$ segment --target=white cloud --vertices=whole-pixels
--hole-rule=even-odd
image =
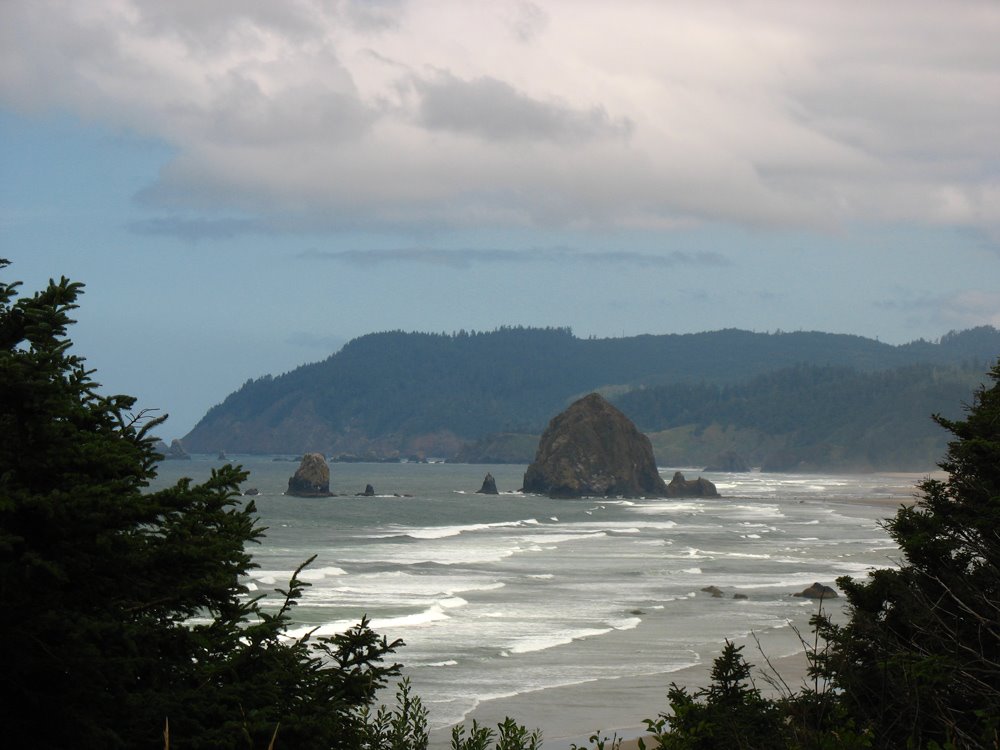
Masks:
[[[275,227],[470,226],[660,227],[711,221],[768,226],[836,226],[855,221],[969,226],[1000,238],[1000,8],[991,2],[796,3],[792,2],[545,2],[467,3],[456,0],[369,3],[328,0],[194,2],[141,0],[10,0],[0,5],[0,103],[25,111],[63,110],[170,142],[177,155],[142,197],[153,210],[251,214]]]

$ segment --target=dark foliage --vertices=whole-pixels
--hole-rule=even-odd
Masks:
[[[992,387],[980,389],[964,420],[935,419],[955,436],[940,467],[949,474],[945,481],[930,479],[921,483],[922,497],[917,505],[903,508],[885,525],[905,557],[899,569],[876,570],[863,582],[845,578],[837,581],[848,597],[851,619],[842,629],[827,624],[825,635],[833,642],[835,657],[830,666],[848,709],[860,724],[872,727],[878,747],[929,746],[931,742],[965,748],[996,748],[1000,742],[1000,363],[991,370]]]
[[[64,278],[29,298],[16,299],[16,284],[0,284],[0,596],[5,614],[0,621],[0,662],[3,672],[3,745],[10,747],[51,748],[163,747],[165,727],[175,747],[196,748],[265,747],[277,735],[279,747],[358,748],[363,728],[357,713],[399,668],[381,662],[399,643],[390,644],[362,624],[331,639],[285,638],[290,611],[305,584],[293,575],[281,607],[268,613],[240,582],[253,563],[245,546],[261,537],[253,504],[241,505],[236,492],[245,475],[237,466],[218,469],[204,485],[185,481],[155,494],[146,490],[157,459],[149,432],[163,420],[130,415],[133,398],[100,395],[82,359],[72,354],[66,332],[81,286]]]
[[[668,693],[669,713],[647,723],[662,750],[695,750],[766,749],[784,746],[785,725],[778,707],[774,702],[764,699],[751,678],[751,667],[742,656],[742,649],[727,641],[723,650],[713,663],[711,686],[691,694],[684,688],[672,684]]]

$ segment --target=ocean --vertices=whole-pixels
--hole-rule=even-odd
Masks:
[[[331,489],[341,497],[297,498],[282,494],[298,463],[273,457],[236,456],[229,459],[246,468],[266,537],[252,552],[258,566],[247,581],[253,591],[265,593],[284,586],[295,567],[314,554],[318,557],[300,577],[311,585],[294,611],[294,633],[344,631],[366,614],[379,634],[406,642],[397,654],[438,735],[497,701],[576,686],[589,686],[590,695],[613,695],[626,706],[604,706],[607,715],[592,718],[639,724],[644,696],[628,692],[654,690],[663,707],[671,674],[693,665],[710,663],[725,642],[754,634],[777,650],[772,659],[794,653],[818,602],[791,596],[816,581],[831,586],[840,575],[863,577],[869,568],[894,566],[898,551],[879,523],[914,494],[914,475],[808,475],[759,473],[706,475],[724,497],[717,499],[602,499],[558,500],[518,493],[526,466],[443,464],[331,464]],[[185,475],[201,481],[220,460],[197,456],[191,461],[162,462],[154,488],[166,485]],[[500,496],[476,495],[487,471],[495,476]],[[548,737],[566,733],[554,724],[541,727]],[[358,497],[368,483],[374,486],[376,497]],[[703,591],[708,585],[723,590],[720,598]],[[822,603],[838,612],[841,599]],[[675,469],[660,469],[668,480]]]

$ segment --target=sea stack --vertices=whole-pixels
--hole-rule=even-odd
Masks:
[[[286,494],[301,497],[324,497],[331,496],[329,489],[330,472],[324,456],[319,453],[307,453],[303,457],[299,466],[295,473],[289,480]]]
[[[596,392],[575,402],[563,412],[552,419],[540,440],[535,459],[525,472],[523,491],[563,498],[591,496],[646,496],[667,497],[667,487],[657,470],[650,442],[625,415]]]
[[[670,497],[720,497],[715,485],[710,481],[699,476],[696,480],[686,480],[682,472],[676,471],[671,481],[667,486],[667,495]]]
[[[477,492],[477,494],[481,494],[498,495],[499,493],[494,477],[491,473],[487,473],[484,479],[481,487]]]

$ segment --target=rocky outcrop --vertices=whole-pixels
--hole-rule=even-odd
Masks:
[[[802,591],[792,595],[798,597],[819,599],[834,598],[838,597],[836,590],[828,586],[816,582]]]
[[[705,472],[736,472],[740,473],[749,472],[751,469],[744,459],[734,451],[730,450],[723,452],[716,456],[715,460],[704,469]]]
[[[162,456],[164,460],[189,460],[192,459],[178,439],[173,439],[168,447],[162,440],[158,440],[154,446],[154,450]]]
[[[375,492],[372,484],[366,484],[364,491],[360,493],[356,493],[356,496],[367,497],[375,497]]]
[[[686,480],[682,472],[676,471],[670,483],[666,487],[668,497],[719,497],[716,487],[712,482],[701,477],[694,480]]]
[[[330,475],[329,468],[323,455],[319,453],[308,453],[303,456],[301,463],[293,476],[289,480],[287,494],[302,497],[322,497],[331,496],[329,489],[329,483]]]
[[[494,477],[491,473],[487,473],[484,479],[481,487],[477,492],[477,494],[481,494],[498,495],[499,493]]]
[[[650,442],[627,417],[598,394],[593,393],[577,401],[551,421],[540,439],[534,462],[528,468],[524,477],[523,491],[558,497],[610,496],[667,496],[667,488],[656,467]]]
[[[703,592],[709,593],[714,598],[724,598],[725,594],[723,590],[713,584],[700,589]],[[744,600],[749,599],[747,595],[740,593],[734,593],[731,599],[738,600]]]

